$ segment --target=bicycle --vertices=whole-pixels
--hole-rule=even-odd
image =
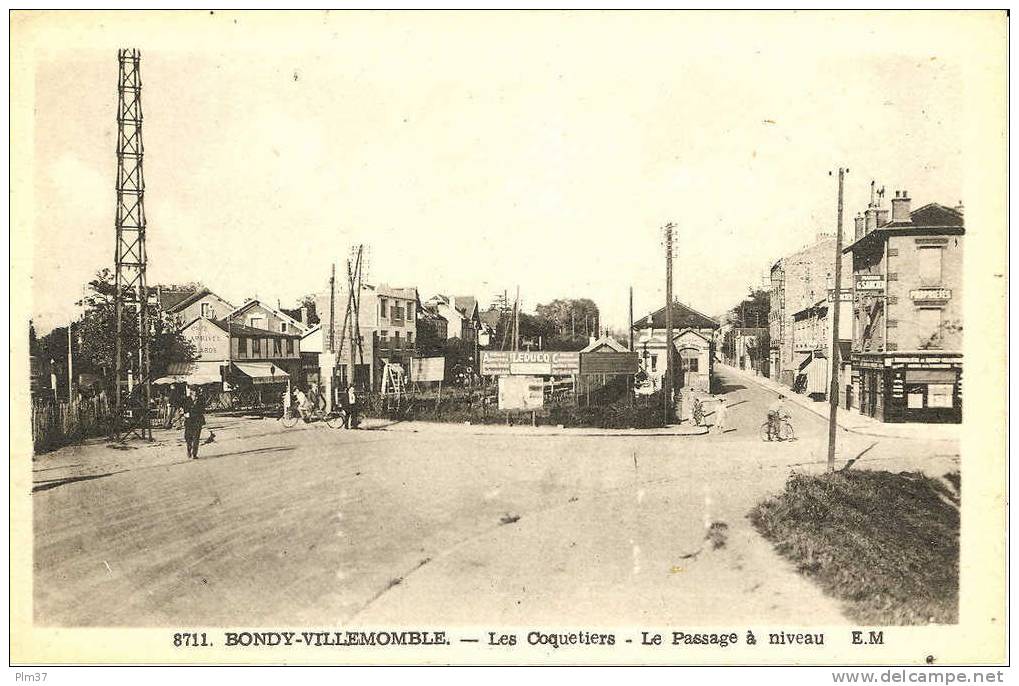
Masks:
[[[795,431],[787,418],[782,418],[777,421],[777,431],[772,432],[770,420],[766,420],[761,426],[760,431],[762,441],[770,441],[774,440],[783,441],[790,441],[795,440]]]
[[[316,409],[306,412],[301,411],[291,407],[287,413],[281,415],[279,419],[285,428],[292,428],[302,419],[307,423],[315,421],[322,421],[330,428],[334,429],[345,428],[347,416],[345,411],[342,409],[328,413],[321,409]]]

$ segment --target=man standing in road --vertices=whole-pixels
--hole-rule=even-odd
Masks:
[[[712,428],[715,433],[724,434],[726,430],[727,406],[727,402],[724,395],[716,396],[716,404],[714,412],[714,423]]]
[[[200,391],[196,392],[189,388],[185,408],[184,419],[185,423],[184,434],[188,457],[192,459],[198,459],[201,431],[205,421],[204,415],[205,405],[204,398]]]
[[[357,400],[357,393],[354,385],[350,384],[347,390],[346,398],[347,422],[347,429],[353,429],[357,428],[358,422],[357,411],[358,413]]]

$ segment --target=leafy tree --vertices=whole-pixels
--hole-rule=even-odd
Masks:
[[[110,269],[103,269],[88,283],[88,292],[83,300],[85,311],[83,319],[77,327],[78,351],[81,367],[102,374],[111,384],[116,365],[117,320],[116,316],[114,275]],[[171,361],[193,361],[197,355],[194,346],[182,336],[179,322],[153,315],[150,320],[152,326],[149,349],[151,372],[154,378],[164,375]],[[139,343],[139,326],[135,309],[128,306],[124,311],[122,323],[122,337],[126,363],[136,368]],[[63,335],[66,341],[66,328]]]
[[[321,319],[317,312],[316,301],[316,294],[307,294],[299,300],[299,306],[305,307],[307,311],[308,320],[307,322],[309,326],[314,326],[320,323]],[[328,310],[325,314],[328,316]]]

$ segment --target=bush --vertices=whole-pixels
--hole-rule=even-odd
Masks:
[[[499,411],[494,388],[488,388],[460,389],[450,392],[444,390],[441,397],[436,393],[403,396],[399,401],[374,394],[365,399],[364,415],[398,421],[429,421],[455,423],[469,422],[477,424],[531,423],[531,411]],[[631,401],[624,389],[623,396],[615,395],[615,400],[596,405],[596,399],[603,401],[614,393],[613,389],[600,389],[591,393],[592,405],[581,408],[572,401],[552,404],[535,412],[536,423],[543,425],[562,425],[566,427],[629,428],[645,429],[665,426],[661,394],[656,394]]]
[[[947,485],[918,473],[894,473],[879,471],[843,471],[819,476],[791,475],[782,494],[760,503],[748,516],[761,534],[773,542],[778,552],[796,565],[800,572],[818,582],[829,594],[843,601],[848,617],[861,624],[890,625],[958,622],[959,560],[959,524],[958,493],[949,474]]]

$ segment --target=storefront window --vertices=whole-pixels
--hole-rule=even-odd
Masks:
[[[953,385],[949,384],[940,384],[938,385],[932,384],[928,386],[928,407],[937,408],[949,408],[953,407]]]

